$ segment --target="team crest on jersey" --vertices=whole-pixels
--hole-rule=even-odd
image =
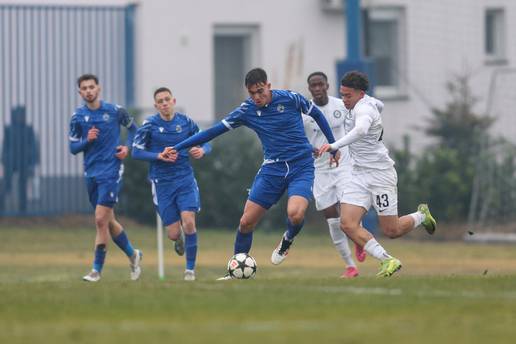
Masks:
[[[104,113],[102,118],[104,118],[102,119],[106,122],[109,121],[110,116],[109,115],[108,113]]]
[[[176,131],[177,133],[181,133],[182,131],[182,127],[180,125],[176,125]]]
[[[256,111],[258,116],[261,116],[261,110],[258,110]]]
[[[85,116],[84,118],[86,123],[87,122],[88,122],[90,117],[89,116]]]
[[[338,119],[339,118],[341,118],[342,114],[339,110],[335,110],[333,114],[334,117]]]
[[[348,111],[347,116],[346,114],[346,119],[351,120],[353,119],[353,116],[351,112],[352,111]]]
[[[277,111],[281,113],[284,112],[285,108],[284,105],[280,104],[277,106]]]
[[[163,127],[159,127],[160,134],[161,133],[165,132],[164,131],[164,128]]]

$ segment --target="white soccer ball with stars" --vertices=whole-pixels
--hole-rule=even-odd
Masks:
[[[229,275],[235,279],[247,279],[254,278],[256,274],[257,269],[257,265],[255,259],[251,256],[245,253],[239,253],[231,257],[229,261],[227,266]]]

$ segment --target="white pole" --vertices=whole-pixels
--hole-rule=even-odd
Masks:
[[[163,227],[161,219],[159,215],[160,214],[156,214],[157,218],[157,222],[156,220],[157,226],[157,243],[158,265],[158,275],[160,280],[164,280],[165,276],[164,269],[164,259],[163,238]]]

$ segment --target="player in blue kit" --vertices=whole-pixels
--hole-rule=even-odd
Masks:
[[[128,257],[130,262],[130,280],[136,280],[140,277],[141,271],[140,262],[142,258],[141,250],[134,249],[120,223],[116,220],[113,208],[117,202],[122,180],[123,166],[121,162],[129,154],[129,148],[137,129],[132,118],[124,108],[100,100],[99,95],[101,90],[97,76],[90,74],[86,74],[79,77],[77,81],[80,96],[84,99],[85,104],[78,108],[71,118],[69,140],[70,150],[73,155],[84,152],[84,174],[90,203],[95,210],[95,217],[96,231],[94,264],[91,272],[83,277],[84,281],[95,282],[99,281],[104,263],[109,235],[113,240]],[[128,137],[125,145],[120,145],[120,125],[128,129]]]
[[[176,159],[178,152],[186,148],[206,142],[230,130],[244,125],[256,132],[262,144],[264,155],[264,161],[253,182],[236,235],[234,253],[248,253],[251,248],[254,228],[269,208],[277,202],[286,190],[288,194],[287,217],[287,229],[278,245],[272,253],[271,260],[273,264],[278,265],[284,260],[295,237],[303,226],[305,213],[312,195],[312,187],[314,179],[314,160],[312,156],[312,147],[305,136],[301,112],[313,117],[324,133],[329,142],[334,142],[333,134],[323,114],[313,104],[300,94],[284,90],[272,90],[265,71],[259,67],[248,72],[245,78],[245,85],[250,97],[220,122],[216,125],[174,146],[171,157]],[[220,279],[229,279],[228,275]]]
[[[180,159],[176,161],[177,156],[173,157],[169,156],[174,145],[196,134],[200,131],[196,123],[185,115],[174,111],[176,100],[169,89],[165,87],[161,87],[154,92],[154,103],[158,113],[148,117],[138,130],[133,143],[133,158],[150,161],[149,178],[151,182],[154,201],[164,225],[167,229],[169,239],[175,241],[175,248],[178,255],[183,255],[186,247],[186,267],[183,279],[190,281],[195,280],[195,268],[197,249],[197,237],[195,221],[195,215],[200,209],[200,202],[199,191],[188,156],[198,159],[211,152],[211,145],[205,144],[201,147],[194,147],[189,150],[183,150],[179,152]],[[184,231],[184,247],[182,237],[181,224]]]

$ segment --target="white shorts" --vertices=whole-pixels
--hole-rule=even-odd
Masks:
[[[340,198],[341,203],[345,203],[362,207],[368,211],[372,205],[379,216],[394,215],[398,215],[397,175],[396,171],[394,167],[384,170],[372,169],[353,169],[351,176],[351,180],[345,188]]]
[[[350,182],[351,176],[351,170],[341,170],[318,172],[316,169],[315,174],[313,192],[316,209],[319,211],[330,207],[335,204],[340,202],[340,198],[345,188],[347,188]]]

